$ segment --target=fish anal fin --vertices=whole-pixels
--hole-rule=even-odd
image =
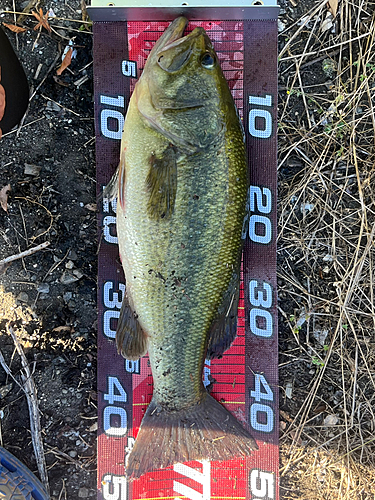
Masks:
[[[116,343],[118,352],[127,359],[132,360],[136,360],[143,356],[147,351],[147,336],[143,331],[138,321],[137,316],[130,305],[128,297],[125,295],[120,312],[120,315],[118,321],[116,335]]]
[[[129,456],[126,468],[126,474],[130,480],[138,478],[148,471],[163,468],[175,463],[181,463],[193,460],[205,460],[220,461],[247,456],[258,447],[252,436],[228,410],[207,393],[204,393],[201,401],[193,406],[175,411],[171,411],[158,405],[153,398],[143,418],[135,444]]]
[[[152,154],[149,161],[150,165],[149,171],[146,180],[146,184],[149,195],[147,210],[149,217],[154,220],[167,219],[172,215],[174,209],[177,187],[177,172],[176,149],[172,144],[168,145],[162,154]]]
[[[218,314],[211,327],[207,352],[206,357],[209,359],[222,356],[224,352],[228,349],[235,338],[237,333],[237,319],[238,313],[239,291],[240,286],[239,277],[239,273],[233,273],[228,289],[224,296],[223,302],[219,309]]]

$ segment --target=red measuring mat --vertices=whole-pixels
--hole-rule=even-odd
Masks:
[[[141,421],[152,396],[152,377],[147,356],[135,361],[124,360],[117,352],[114,341],[117,320],[125,290],[125,281],[118,254],[116,231],[116,202],[102,201],[99,214],[98,305],[98,498],[103,500],[170,499],[190,499],[194,500],[229,499],[278,500],[278,409],[276,290],[276,105],[277,79],[277,20],[246,20],[242,21],[196,21],[189,23],[187,32],[200,25],[205,29],[213,44],[244,124],[248,154],[250,177],[248,211],[243,230],[244,244],[241,290],[238,314],[238,334],[233,344],[221,359],[206,361],[203,376],[204,383],[212,395],[219,401],[244,425],[249,428],[259,447],[249,457],[223,462],[197,461],[170,466],[166,469],[149,472],[139,479],[128,482],[125,475],[125,461],[137,435]],[[120,143],[127,104],[150,51],[169,23],[165,22],[117,22],[94,22],[94,83],[97,171],[97,188],[100,195],[116,169],[119,159]]]

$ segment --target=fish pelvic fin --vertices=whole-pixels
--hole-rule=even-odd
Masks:
[[[147,208],[148,214],[153,220],[168,219],[172,214],[174,209],[177,187],[177,172],[176,149],[171,143],[159,157],[153,154],[150,156],[150,167],[146,181],[147,188],[149,193],[149,198]]]
[[[144,473],[156,469],[164,468],[175,463],[181,463],[193,460],[206,460],[219,461],[242,457],[250,455],[252,451],[258,449],[256,442],[250,434],[227,409],[206,392],[199,404],[173,412],[162,408],[153,399],[150,404],[145,414],[134,446],[128,458],[126,473],[131,480],[141,477]]]
[[[132,360],[136,360],[146,354],[147,350],[147,336],[143,331],[137,319],[137,315],[133,310],[126,295],[125,294],[122,304],[118,321],[116,333],[116,343],[118,352],[127,359]]]

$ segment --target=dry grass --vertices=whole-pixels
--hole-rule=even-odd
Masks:
[[[294,375],[293,384],[298,385],[291,398],[285,397],[284,428],[281,438],[283,462],[281,470],[283,499],[371,499],[375,497],[375,325],[374,281],[375,207],[375,13],[375,3],[364,0],[341,0],[335,21],[336,32],[322,32],[322,21],[327,15],[327,2],[317,2],[301,23],[291,26],[280,59],[281,86],[279,132],[279,170],[280,174],[279,199],[279,290],[281,301],[281,327],[291,332],[285,340],[281,366],[281,386]],[[304,384],[296,381],[300,374],[298,366],[303,366],[307,376]],[[330,79],[322,73],[322,65],[326,73],[331,72]]]

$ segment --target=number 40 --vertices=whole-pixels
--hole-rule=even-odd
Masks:
[[[260,403],[261,400],[274,402],[274,395],[265,377],[261,374],[255,373],[255,390],[250,391],[250,396],[255,399],[256,402],[251,405],[250,410],[250,421],[252,428],[258,431],[262,431],[268,433],[272,432],[274,428],[274,412],[272,408],[266,404]],[[265,414],[265,422],[259,421],[259,414]]]

